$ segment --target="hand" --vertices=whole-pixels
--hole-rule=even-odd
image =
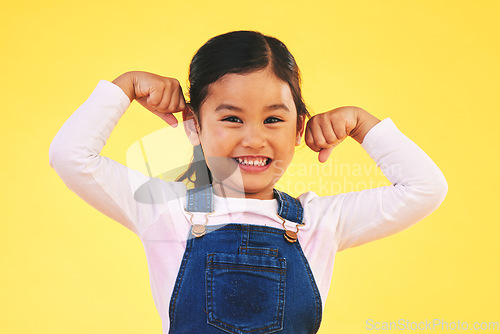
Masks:
[[[178,80],[174,78],[163,77],[152,73],[139,71],[131,71],[124,74],[112,81],[123,89],[131,101],[135,99],[143,106],[154,114],[161,118],[171,126],[175,127],[179,124],[176,119],[171,113],[180,112],[187,108],[182,89]]]
[[[337,108],[327,112],[315,115],[307,122],[305,133],[305,142],[312,150],[319,153],[318,158],[320,162],[326,162],[333,149],[337,146],[348,136],[350,136],[361,144],[366,134],[372,127],[381,121],[364,110],[357,107],[347,106]]]

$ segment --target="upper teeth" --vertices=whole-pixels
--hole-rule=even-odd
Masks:
[[[268,159],[266,158],[262,159],[260,158],[252,160],[251,160],[244,158],[236,158],[239,163],[244,165],[257,166],[265,166]]]

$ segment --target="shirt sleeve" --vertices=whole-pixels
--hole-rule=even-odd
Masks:
[[[182,191],[182,183],[176,182],[168,183],[160,179],[149,177],[100,154],[113,129],[130,105],[130,100],[120,87],[106,80],[100,80],[91,95],[69,118],[63,125],[54,138],[49,149],[49,162],[66,185],[70,189],[92,206],[98,210],[140,236],[142,231],[158,218],[166,206],[162,205],[161,196],[171,196],[164,191]],[[142,199],[138,200],[136,192],[139,188]],[[149,195],[151,200],[143,199]]]
[[[390,118],[386,118],[374,126],[366,135],[361,145],[392,184],[392,185],[318,198],[325,217],[330,217],[339,220],[333,232],[338,246],[337,251],[356,246],[388,236],[403,230],[423,219],[437,209],[443,201],[448,191],[447,181],[438,167],[427,154],[399,130]],[[322,223],[332,224],[331,220]]]

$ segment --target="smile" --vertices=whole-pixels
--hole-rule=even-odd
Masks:
[[[260,167],[268,165],[270,163],[271,159],[266,157],[237,157],[232,159],[238,162],[238,164],[246,166],[260,166]]]

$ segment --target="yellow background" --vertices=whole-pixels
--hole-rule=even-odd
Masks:
[[[381,119],[390,117],[398,128],[429,154],[446,176],[450,191],[440,208],[415,226],[396,235],[338,253],[320,333],[360,334],[374,332],[366,329],[366,319],[382,322],[405,320],[412,322],[439,319],[448,322],[500,321],[500,290],[498,165],[500,71],[498,1],[263,1],[51,1],[15,1],[4,4],[0,15],[1,77],[2,212],[0,240],[0,333],[161,333],[161,324],[151,296],[146,260],[140,240],[131,232],[95,210],[70,191],[49,166],[48,151],[51,140],[69,115],[85,101],[101,78],[110,81],[128,70],[141,70],[178,78],[186,92],[188,65],[197,48],[213,36],[233,30],[255,30],[278,37],[291,49],[302,71],[304,97],[313,114],[345,105],[358,105]],[[126,151],[140,138],[166,127],[162,121],[134,102],[113,132],[102,154],[126,164]],[[332,155],[328,164],[374,164],[363,149],[353,139],[347,139]],[[360,184],[387,179],[373,171],[360,176],[347,171],[333,176],[334,182]],[[316,165],[317,156],[303,146],[295,157]],[[280,182],[298,179],[294,172]],[[446,333],[438,329],[427,333]]]

